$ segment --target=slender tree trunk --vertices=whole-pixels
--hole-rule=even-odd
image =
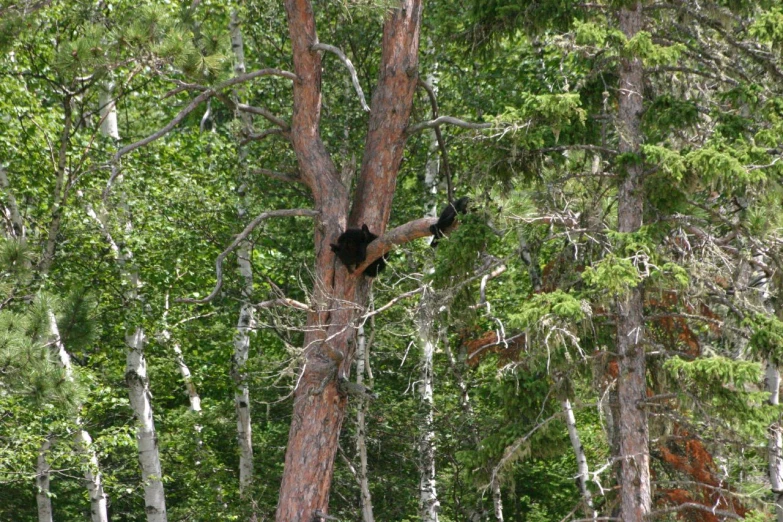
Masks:
[[[366,436],[366,414],[369,404],[368,398],[362,397],[357,413],[357,430],[356,443],[360,464],[358,478],[361,494],[362,518],[363,522],[374,522],[372,500],[369,487]],[[363,324],[358,330],[358,341],[356,353],[356,383],[363,387],[365,374],[369,375],[368,384],[372,390],[372,378],[369,364],[369,349]]]
[[[47,460],[47,456],[52,444],[52,439],[48,435],[41,446],[37,460],[36,475],[36,480],[37,492],[36,496],[38,512],[38,522],[53,522],[53,514],[51,501],[50,482],[50,471],[51,467]]]
[[[768,464],[770,484],[774,499],[777,522],[783,522],[783,429],[779,420],[769,428],[768,453]],[[770,394],[768,401],[770,405],[776,406],[780,405],[780,391],[781,377],[778,367],[768,360],[767,365],[765,383],[766,389]]]
[[[116,107],[116,103],[112,96],[114,87],[113,82],[106,82],[102,87],[99,97],[99,107],[101,119],[101,131],[102,135],[118,140],[120,138],[118,130],[118,123]]]
[[[38,267],[43,274],[48,272],[54,260],[65,202],[67,195],[68,168],[67,155],[70,144],[72,121],[71,97],[66,95],[63,101],[64,117],[64,126],[61,133],[57,164],[55,187],[52,200],[51,220],[48,227],[46,243],[43,254]]]
[[[647,416],[643,404],[646,394],[645,352],[643,343],[644,329],[642,288],[637,287],[630,290],[629,295],[620,298],[617,307],[617,344],[619,359],[618,397],[620,413],[619,426],[621,475],[620,479],[621,517],[625,522],[642,522],[651,509],[651,497]],[[619,113],[617,122],[621,153],[640,155],[641,136],[641,119],[643,108],[643,66],[639,57],[628,57],[621,60],[619,75]],[[643,208],[643,166],[640,161],[627,161],[618,192],[618,226],[621,233],[635,232],[642,226]],[[643,17],[642,4],[638,1],[630,6],[621,8],[619,17],[620,29],[629,40],[642,29]]]
[[[10,226],[6,233],[6,237],[13,238],[23,241],[26,235],[25,231],[24,222],[21,215],[15,198],[10,188],[10,184],[5,167],[0,163],[0,186],[3,196],[6,201],[6,205],[2,209],[8,223],[10,223]]]
[[[250,404],[249,390],[245,368],[249,356],[250,344],[250,335],[255,327],[255,309],[250,301],[253,294],[253,275],[251,259],[253,245],[247,240],[243,240],[237,248],[237,263],[243,285],[242,292],[242,299],[234,342],[231,374],[235,384],[235,406],[237,417],[237,438],[240,451],[239,469],[240,475],[240,496],[244,498],[252,486],[254,469]],[[231,44],[234,55],[234,71],[236,75],[244,74],[246,69],[242,36],[238,12],[232,9],[230,23]],[[247,215],[247,203],[244,199],[248,181],[242,175],[239,180],[238,189],[239,204],[237,209],[238,217],[243,220]],[[240,113],[245,131],[250,131],[251,122],[247,113]],[[244,162],[247,150],[243,149],[240,153],[240,163]],[[235,99],[240,100],[242,92],[238,88],[234,92]]]
[[[578,474],[577,479],[584,503],[584,511],[585,517],[592,518],[597,517],[597,513],[594,507],[591,493],[587,485],[589,477],[589,469],[586,456],[580,438],[577,428],[575,416],[570,402],[568,398],[561,399],[561,407],[565,415],[565,419],[572,447],[576,457]]]
[[[137,432],[136,436],[144,490],[145,508],[148,522],[165,522],[167,518],[161,467],[158,444],[152,413],[146,363],[143,350],[146,341],[143,328],[138,327],[130,334],[126,335],[126,344],[128,348],[126,366],[126,382],[129,388],[130,403],[138,422]]]
[[[294,407],[276,518],[278,522],[307,521],[327,513],[329,494],[338,439],[345,413],[345,399],[338,391],[335,377],[349,375],[355,349],[355,319],[367,303],[369,280],[358,273],[351,274],[336,258],[329,246],[347,227],[365,224],[377,235],[383,234],[387,225],[397,176],[401,161],[417,78],[421,0],[403,0],[398,8],[389,11],[385,17],[379,81],[374,93],[362,168],[348,218],[349,194],[320,137],[319,123],[321,111],[321,55],[310,47],[317,42],[313,9],[309,0],[285,0],[292,48],[294,69],[297,78],[293,86],[294,105],[290,136],[302,179],[312,192],[319,216],[315,230],[315,281],[312,302],[313,310],[308,316],[303,355],[304,361],[294,394]]]
[[[435,344],[431,334],[432,317],[424,317],[421,322],[419,329],[419,335],[422,347],[422,353],[420,363],[420,370],[419,389],[421,405],[423,412],[422,423],[419,427],[420,433],[419,438],[420,480],[419,499],[420,517],[423,522],[437,522],[440,505],[437,495],[436,486],[435,441],[433,409],[434,411],[433,388],[433,359]]]
[[[83,463],[85,483],[88,490],[91,506],[91,522],[108,522],[107,501],[107,496],[104,491],[98,459],[92,446],[92,439],[88,432],[83,429],[83,421],[78,415],[75,420],[78,429],[74,435],[75,447],[81,455]],[[50,309],[48,313],[51,338],[51,346],[59,365],[64,369],[67,380],[73,380],[73,371],[71,359],[62,341],[54,313]]]

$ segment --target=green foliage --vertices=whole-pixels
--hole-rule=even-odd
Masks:
[[[605,292],[612,296],[622,298],[627,295],[629,291],[639,285],[642,280],[642,277],[633,261],[628,258],[621,258],[614,255],[608,255],[593,266],[587,267],[582,274],[582,278],[586,284],[601,293]]]
[[[750,327],[752,332],[749,344],[753,352],[763,359],[769,360],[777,366],[783,366],[783,322],[776,317],[771,315],[757,313],[750,317],[745,319],[745,323]]]
[[[683,44],[677,44],[670,46],[662,46],[654,44],[652,40],[652,35],[646,31],[640,31],[624,44],[623,52],[626,56],[639,58],[643,61],[645,66],[650,67],[661,65],[668,65],[676,63],[687,47]]]

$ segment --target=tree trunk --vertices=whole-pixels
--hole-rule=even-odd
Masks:
[[[19,207],[11,190],[5,167],[0,163],[0,188],[6,201],[6,205],[2,208],[8,227],[5,237],[14,238],[21,241],[25,239],[26,234],[23,219],[19,211]]]
[[[594,508],[591,492],[587,486],[589,475],[589,469],[585,453],[580,439],[572,406],[568,398],[561,399],[561,406],[565,415],[565,419],[572,447],[576,457],[578,474],[577,479],[584,503],[584,513],[586,518],[593,518],[597,517],[597,513]]]
[[[85,481],[91,504],[91,522],[108,522],[107,501],[107,496],[104,491],[102,483],[102,475],[100,471],[98,459],[92,446],[92,439],[88,432],[83,429],[83,423],[81,418],[77,416],[75,422],[78,428],[74,436],[75,446],[82,457]],[[52,349],[59,364],[64,370],[68,380],[73,380],[73,372],[71,359],[62,341],[54,313],[50,309],[48,313]]]
[[[250,344],[250,334],[255,327],[255,309],[250,302],[253,292],[253,274],[251,261],[252,249],[249,240],[243,240],[237,248],[237,262],[240,275],[243,283],[241,304],[234,341],[234,354],[232,360],[231,374],[235,384],[235,406],[237,417],[237,438],[240,451],[239,474],[240,497],[245,498],[252,485],[254,468],[249,390],[245,368],[249,356]],[[245,65],[243,41],[238,12],[232,9],[230,20],[230,30],[232,51],[234,55],[234,71],[237,76],[245,73]],[[238,190],[239,202],[237,212],[239,218],[244,219],[247,214],[245,195],[247,181],[243,176],[239,179]],[[250,132],[251,123],[249,114],[241,113],[244,130]],[[235,98],[240,102],[242,93],[239,87],[234,92]],[[246,148],[240,151],[240,163],[244,163]]]
[[[52,440],[48,435],[41,446],[37,460],[36,475],[36,480],[37,492],[36,496],[38,512],[38,522],[53,522],[50,486],[50,477],[49,473],[51,468],[47,460],[47,455],[52,444]]]
[[[361,496],[362,518],[363,522],[374,522],[374,518],[371,494],[369,488],[366,437],[366,413],[370,402],[367,398],[363,397],[357,412],[357,430],[356,443],[360,464],[360,468],[358,474]],[[358,330],[358,341],[356,355],[356,383],[360,386],[364,385],[365,372],[370,376],[368,380],[369,388],[372,389],[372,379],[369,364],[369,348],[367,344],[364,326],[360,326]]]
[[[296,80],[293,87],[294,105],[290,135],[302,179],[312,192],[319,217],[315,228],[316,280],[312,300],[314,310],[308,316],[303,355],[304,362],[294,395],[294,408],[276,517],[278,522],[307,521],[326,513],[338,438],[345,412],[345,398],[338,393],[335,376],[348,376],[355,349],[355,319],[367,302],[369,281],[357,272],[351,273],[339,262],[329,246],[349,226],[367,225],[374,234],[382,235],[387,225],[417,79],[419,34],[421,9],[420,0],[402,0],[400,8],[388,11],[385,18],[379,81],[374,93],[361,173],[348,219],[348,193],[320,137],[319,124],[321,109],[321,56],[310,47],[318,41],[312,7],[308,0],[285,0]]]
[[[436,487],[435,440],[433,411],[434,407],[433,394],[433,358],[435,343],[432,338],[432,317],[426,316],[421,318],[419,330],[422,352],[420,363],[420,370],[419,389],[423,414],[422,424],[418,427],[420,431],[419,438],[420,480],[419,499],[420,517],[423,522],[437,522],[440,505],[437,495]],[[433,308],[424,303],[422,307],[422,312]]]
[[[783,522],[783,433],[780,421],[769,427],[768,454],[768,461],[769,477],[771,490],[774,496],[774,502],[777,522]],[[768,401],[770,405],[775,406],[779,405],[781,377],[779,370],[775,364],[768,360],[766,371],[765,385],[766,389],[770,394]]]
[[[158,443],[153,419],[146,365],[143,349],[145,341],[144,330],[138,326],[133,333],[126,336],[126,344],[128,348],[126,367],[126,382],[129,388],[130,403],[138,422],[137,433],[137,444],[144,488],[145,508],[148,522],[166,522],[167,518]]]
[[[619,376],[618,381],[620,460],[620,490],[622,519],[627,522],[642,522],[651,509],[651,498],[647,416],[643,404],[646,394],[645,352],[643,342],[644,327],[642,288],[634,287],[627,296],[620,297],[617,307],[617,341]],[[619,74],[619,99],[618,132],[620,139],[620,153],[637,155],[638,161],[628,160],[620,185],[618,196],[618,228],[621,233],[635,232],[642,226],[643,208],[643,166],[639,158],[641,139],[641,119],[643,108],[643,64],[637,56],[621,59]],[[620,29],[629,40],[642,29],[643,14],[641,2],[637,2],[631,6],[621,8],[619,17]]]

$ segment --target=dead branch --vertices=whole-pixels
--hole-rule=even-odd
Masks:
[[[245,145],[252,141],[260,141],[271,135],[278,135],[283,134],[283,130],[280,128],[271,128],[273,129],[268,129],[256,134],[252,133],[248,135],[242,140],[240,141],[240,145]]]
[[[310,307],[306,304],[289,298],[278,298],[257,303],[253,305],[256,309],[260,309],[271,308],[277,306],[284,306],[297,309],[306,311],[310,311]]]
[[[442,158],[444,174],[447,181],[447,193],[448,201],[452,202],[454,196],[453,191],[451,171],[448,161],[447,153],[444,140],[440,129],[440,125],[435,125],[434,130]],[[433,88],[424,81],[419,79],[417,84],[426,91],[431,104],[433,121],[437,120],[439,116],[439,110],[435,93]]]
[[[174,301],[179,302],[197,304],[203,304],[212,300],[216,297],[222,286],[223,278],[223,270],[222,266],[224,258],[231,252],[264,220],[271,217],[285,217],[300,216],[315,217],[320,213],[310,209],[281,209],[262,213],[251,222],[245,228],[223,252],[219,254],[216,260],[216,276],[217,280],[213,291],[206,297],[202,299],[183,298],[179,298]]]
[[[371,110],[367,103],[355,69],[349,58],[338,48],[329,44],[319,43],[315,43],[310,48],[314,50],[321,50],[330,52],[336,55],[343,63],[349,71],[351,79],[360,101],[363,110],[367,112]]]
[[[405,135],[410,136],[425,129],[431,128],[435,128],[443,124],[448,124],[467,129],[479,130],[492,128],[493,124],[491,123],[478,123],[470,122],[449,116],[441,116],[433,120],[422,122],[409,126]]]
[[[282,132],[286,132],[290,130],[290,125],[284,120],[276,116],[266,109],[245,104],[236,104],[236,108],[240,111],[262,116],[274,124],[281,128]]]
[[[653,511],[647,514],[645,518],[652,519],[664,514],[678,512],[686,510],[693,510],[705,512],[715,515],[738,520],[745,518],[735,513],[692,502],[688,502],[679,505]]]

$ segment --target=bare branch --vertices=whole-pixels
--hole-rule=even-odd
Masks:
[[[199,105],[212,97],[217,95],[219,91],[237,84],[242,83],[261,76],[280,76],[293,80],[297,77],[291,72],[278,69],[264,69],[234,77],[211,88],[207,88],[175,116],[169,123],[159,130],[143,139],[125,146],[116,153],[112,160],[114,167],[103,193],[103,200],[107,198],[114,182],[121,172],[118,166],[119,159],[125,155],[162,137],[167,134],[191,112],[196,109]],[[280,126],[285,128],[285,124]]]
[[[415,295],[421,293],[425,287],[420,287],[413,290],[398,295],[382,306],[364,315],[362,319],[369,318],[382,312],[390,308],[395,304],[401,300]]]
[[[262,213],[251,222],[245,228],[235,239],[216,259],[216,284],[212,292],[206,297],[202,299],[183,298],[179,298],[174,301],[178,302],[200,304],[206,303],[212,300],[216,297],[222,286],[223,276],[223,270],[222,266],[224,258],[231,252],[264,220],[271,217],[281,217],[302,216],[313,217],[319,215],[319,212],[309,209],[281,209]]]
[[[259,168],[251,171],[252,173],[264,175],[272,178],[277,179],[288,182],[295,183],[305,183],[301,178],[297,176],[284,173],[263,168]]]
[[[692,510],[705,512],[715,515],[738,520],[744,518],[736,513],[729,511],[719,509],[693,502],[679,504],[679,505],[653,511],[647,514],[645,518],[651,519],[667,513],[673,513],[685,510]]]
[[[363,110],[367,112],[371,110],[367,103],[354,66],[344,53],[338,48],[334,46],[322,43],[315,43],[310,48],[314,50],[321,50],[330,52],[336,55],[344,64],[350,73],[351,79],[360,101]]]
[[[284,120],[276,116],[266,109],[245,104],[237,104],[236,107],[239,111],[246,112],[253,114],[260,115],[281,128],[285,133],[290,129],[290,125]]]
[[[409,136],[428,128],[435,128],[443,124],[448,124],[467,129],[479,130],[492,128],[493,124],[491,123],[480,123],[468,122],[454,117],[446,116],[442,116],[430,121],[422,122],[409,126],[405,133]]]
[[[279,128],[271,128],[263,131],[257,134],[252,133],[247,136],[240,143],[240,145],[245,145],[252,141],[260,141],[271,135],[278,135],[283,134],[283,129]]]
[[[306,311],[310,311],[310,307],[306,304],[289,298],[279,298],[260,302],[252,306],[258,309],[262,309],[269,308],[277,306],[285,306]]]
[[[449,202],[452,202],[454,197],[453,191],[451,171],[448,161],[447,153],[444,140],[439,125],[435,125],[434,130],[439,148],[441,152],[444,174],[447,181],[447,197]],[[437,120],[439,116],[439,110],[435,93],[433,88],[420,78],[417,84],[425,90],[429,98],[432,110],[432,116],[433,120]]]

